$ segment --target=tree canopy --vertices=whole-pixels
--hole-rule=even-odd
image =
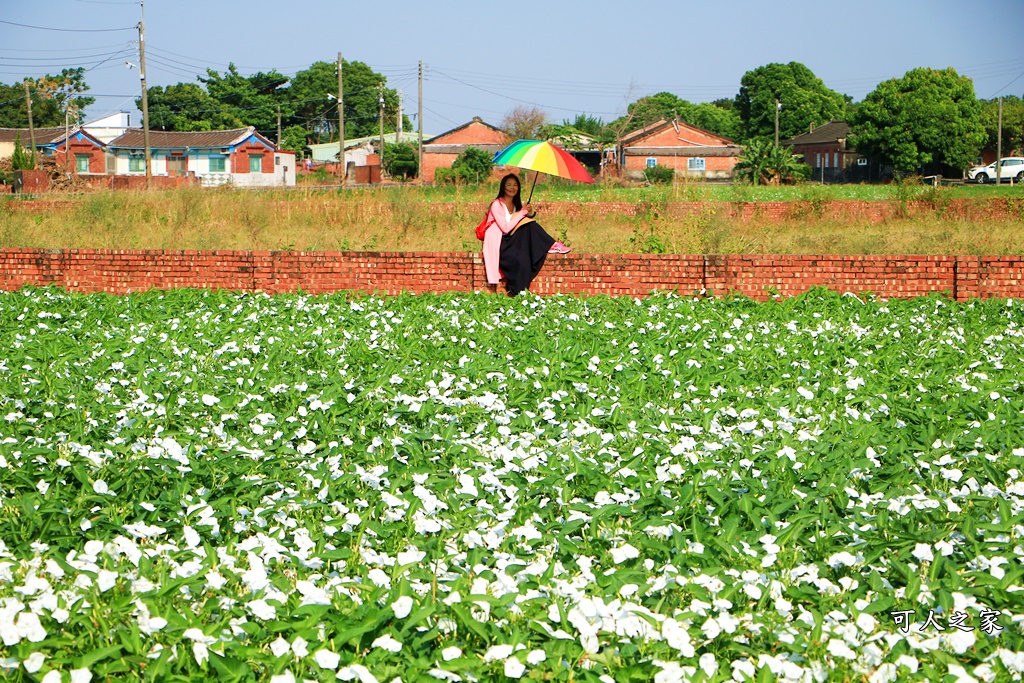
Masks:
[[[912,173],[929,164],[942,164],[955,169],[963,169],[972,163],[985,143],[987,136],[981,121],[981,103],[976,99],[972,81],[950,68],[941,70],[918,68],[907,72],[904,76],[884,81],[861,102],[851,123],[850,143],[861,153],[888,162],[900,173]]]
[[[210,69],[194,83],[180,83],[166,87],[156,86],[148,88],[151,128],[181,131],[216,130],[251,125],[268,138],[275,139],[280,108],[282,131],[288,130],[288,145],[299,148],[310,142],[337,139],[337,66],[335,62],[318,61],[290,78],[274,70],[243,76],[232,63],[224,73]],[[379,131],[379,98],[384,94],[384,132],[394,132],[399,96],[396,90],[383,87],[387,80],[362,62],[344,61],[343,74],[346,138],[373,136]],[[412,129],[407,116],[403,116],[403,128]],[[305,131],[305,139],[300,142],[297,127]],[[141,99],[135,103],[141,107]]]
[[[625,132],[636,130],[661,120],[677,119],[681,122],[697,127],[726,138],[735,140],[740,132],[739,118],[730,100],[707,103],[693,103],[667,92],[661,92],[654,95],[642,97],[627,107],[627,115],[613,122],[610,127],[617,129],[625,123]]]
[[[95,98],[82,95],[90,89],[85,80],[85,68],[79,67],[72,69],[65,69],[56,75],[46,75],[36,79],[28,79],[32,108],[33,125],[39,127],[54,127],[63,126],[65,122],[65,111],[67,107],[72,125],[83,121],[83,109],[95,102]],[[25,99],[24,81],[10,85],[0,84],[0,127],[15,128],[28,128],[28,111]]]
[[[835,119],[841,120],[844,116],[847,99],[844,95],[830,89],[808,67],[796,62],[785,64],[771,63],[747,72],[742,76],[740,89],[735,99],[736,110],[739,120],[740,140],[745,141],[758,137],[774,137],[777,101],[781,106],[779,113],[779,139],[787,139],[808,131],[812,124],[821,125]]]
[[[1002,148],[1003,156],[1015,156],[1024,155],[1024,99],[1014,96],[1003,97],[1002,108]],[[980,120],[985,129],[987,137],[986,148],[997,149],[999,140],[999,99],[981,100],[981,107]]]

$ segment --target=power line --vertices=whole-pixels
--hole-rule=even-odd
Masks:
[[[136,26],[121,28],[99,29],[72,29],[45,27],[35,26],[0,20],[0,23],[26,28],[60,32],[68,32],[85,33],[104,32],[133,31],[138,30]]]

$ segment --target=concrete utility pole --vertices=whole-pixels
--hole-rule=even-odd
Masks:
[[[138,26],[139,34],[140,66],[140,73],[142,96],[143,128],[146,184],[147,189],[151,187],[152,177],[152,155],[150,143],[150,133],[145,55],[144,30],[144,0],[140,0],[141,19]]]
[[[779,114],[781,110],[782,106],[781,102],[778,100],[776,100],[775,119],[775,148],[777,149],[779,145]]]
[[[418,128],[418,160],[417,171],[418,179],[422,181],[423,138],[423,88],[423,67],[421,59],[419,63],[418,88],[418,114],[417,118]]]
[[[345,159],[345,140],[344,117],[343,94],[343,66],[342,53],[338,51],[337,62],[338,86],[338,94],[337,98],[338,104],[339,147],[339,163],[341,171],[341,186],[344,187],[347,173],[347,165]]]
[[[36,149],[32,110],[31,96],[28,79],[24,81],[26,97],[28,120],[29,124],[30,146],[30,159],[31,157],[34,169],[35,164],[35,157]]]
[[[281,126],[281,109],[280,105],[277,105],[277,135],[276,144],[279,150],[281,146],[281,139],[282,135]]]
[[[1002,118],[1002,97],[1000,96],[999,100],[997,134],[997,149],[996,172],[996,180],[997,188],[1001,180],[1001,140]]]
[[[396,137],[395,141],[397,145],[401,141],[400,137],[403,130],[402,112],[403,104],[403,95],[401,90],[398,90],[398,107],[396,121]]]
[[[378,152],[379,156],[381,172],[381,177],[383,180],[383,165],[384,143],[384,107],[385,103],[384,96],[384,83],[382,82],[379,87],[379,133],[380,147]]]

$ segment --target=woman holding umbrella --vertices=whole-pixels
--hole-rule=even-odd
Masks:
[[[532,218],[532,206],[522,204],[520,193],[521,184],[518,175],[511,173],[502,178],[497,197],[491,204],[488,213],[487,226],[483,242],[483,255],[487,279],[491,291],[495,291],[503,274],[506,282],[509,295],[514,296],[527,289],[540,271],[549,252],[566,253],[570,250],[552,237]]]

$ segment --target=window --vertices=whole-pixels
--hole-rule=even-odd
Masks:
[[[834,153],[833,158],[833,166],[837,168],[839,167],[839,158],[838,153]]]
[[[90,164],[91,156],[89,155],[75,154],[75,168],[77,173],[88,173]]]
[[[867,159],[863,157],[859,157],[856,162],[858,166],[866,166],[868,165],[868,161]]]
[[[706,162],[705,158],[699,157],[692,158],[688,158],[687,163],[687,171],[704,171],[706,167]]]
[[[817,154],[816,152],[816,161],[815,166],[817,167],[821,167],[821,155],[819,151]]]
[[[129,158],[129,172],[134,173],[145,173],[145,159],[143,155],[131,155]]]
[[[645,162],[646,168],[653,168],[658,165],[657,164],[657,159],[655,158],[646,158]]]
[[[209,171],[212,173],[222,173],[226,172],[226,157],[222,156],[209,156]]]
[[[263,155],[249,155],[249,169],[250,173],[262,173]]]

